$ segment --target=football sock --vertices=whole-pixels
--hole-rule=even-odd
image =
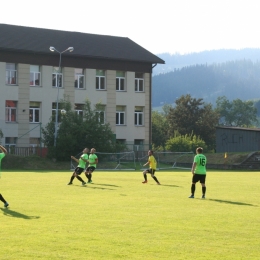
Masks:
[[[76,176],[72,175],[70,181],[70,183],[72,183],[75,177]]]
[[[195,184],[192,184],[191,187],[191,194],[194,195],[195,191]]]
[[[202,194],[205,195],[206,191],[206,187],[202,187]]]
[[[0,196],[0,200],[4,203],[6,203],[5,199],[3,197],[1,193]]]
[[[89,181],[91,181],[92,175],[93,174],[89,173],[88,178]]]
[[[79,181],[84,182],[82,178],[80,176],[76,176],[76,177]]]
[[[158,179],[154,176],[152,176],[153,179],[158,183],[159,183]]]
[[[145,173],[144,176],[145,181],[147,181],[147,175]]]

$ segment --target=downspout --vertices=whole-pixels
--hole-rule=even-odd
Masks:
[[[152,149],[152,72],[154,67],[157,66],[157,63],[153,65],[151,69],[150,76],[150,98],[149,96],[150,100],[149,104],[150,108],[149,106],[150,113],[149,124],[149,147],[150,145],[149,149]]]

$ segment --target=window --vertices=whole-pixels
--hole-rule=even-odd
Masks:
[[[125,107],[123,106],[117,106],[116,109],[116,125],[125,125]]]
[[[56,121],[56,111],[57,103],[55,102],[53,102],[52,105],[52,120],[55,121]],[[63,108],[61,105],[61,103],[58,103],[58,118],[58,122],[61,122],[61,111]]]
[[[135,73],[135,92],[144,92],[144,83],[143,74],[141,73]]]
[[[124,91],[125,89],[125,72],[123,71],[117,71],[116,74],[116,90],[119,91]]]
[[[105,124],[105,105],[98,104],[96,107],[97,111],[96,109],[96,116],[99,123],[104,124]]]
[[[39,121],[40,119],[40,103],[38,102],[30,102],[29,118],[29,122],[32,123],[37,123],[41,121]]]
[[[77,115],[83,116],[84,105],[82,104],[75,104],[75,111]]]
[[[6,84],[9,85],[16,85],[17,83],[17,71],[16,64],[12,63],[6,63]]]
[[[5,137],[5,147],[10,154],[14,154],[15,146],[16,148],[17,137]]]
[[[5,117],[5,121],[8,122],[16,122],[17,107],[17,103],[16,101],[6,100],[6,104]]]
[[[40,86],[41,73],[40,72],[40,66],[36,65],[30,65],[30,86]]]
[[[105,90],[105,71],[103,70],[96,70],[96,89],[99,90]]]
[[[59,67],[53,67],[52,80],[52,86],[55,87],[60,87],[61,89],[62,85],[62,76],[63,76],[61,71],[59,71]]]
[[[135,126],[143,126],[143,108],[141,107],[135,107],[135,119],[134,117]]]
[[[75,71],[75,88],[82,89],[84,88],[84,71],[85,70],[76,68]]]

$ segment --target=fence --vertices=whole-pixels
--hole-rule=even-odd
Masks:
[[[39,147],[18,147],[11,146],[7,147],[7,149],[8,153],[11,154],[21,156],[27,156],[36,155],[42,157],[46,157],[47,152],[47,148]]]

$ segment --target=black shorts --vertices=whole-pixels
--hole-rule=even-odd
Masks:
[[[78,167],[75,168],[75,172],[78,176],[79,175],[84,171],[84,168]]]
[[[94,166],[91,166],[87,167],[88,168],[84,171],[87,172],[93,172],[96,168]]]
[[[146,170],[146,172],[151,174],[154,175],[156,170],[154,169],[153,169],[150,168]]]
[[[201,181],[199,182],[205,184],[206,178],[206,173],[205,175],[203,174],[196,174],[196,172],[193,176],[192,181],[192,183],[198,183],[196,182]]]

